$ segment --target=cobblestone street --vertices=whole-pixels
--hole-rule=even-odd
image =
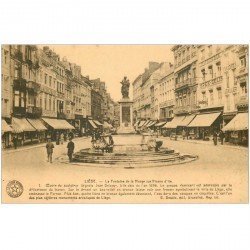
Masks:
[[[186,141],[181,140],[173,141],[168,138],[162,137],[164,147],[172,148],[181,153],[185,153],[194,154],[199,156],[198,160],[193,162],[180,165],[176,165],[161,167],[157,167],[138,169],[125,169],[122,167],[111,167],[105,168],[101,166],[93,165],[94,166],[75,165],[70,163],[62,164],[56,160],[51,164],[47,162],[45,145],[39,145],[17,151],[10,154],[10,151],[3,152],[3,180],[7,176],[11,179],[16,179],[21,180],[29,175],[31,183],[46,183],[51,181],[55,182],[66,181],[68,176],[70,181],[73,179],[77,182],[83,179],[90,178],[98,176],[102,179],[118,178],[122,176],[127,176],[128,178],[149,179],[169,179],[174,182],[182,181],[186,178],[188,183],[198,183],[202,182],[209,183],[222,183],[226,176],[226,182],[241,184],[234,188],[236,193],[241,192],[246,193],[241,189],[247,189],[247,157],[248,149],[243,147],[220,145],[214,146],[212,142]],[[137,135],[131,136],[114,136],[115,144],[127,144],[140,143],[141,137]],[[79,138],[75,139],[76,151],[91,145],[90,137],[86,138]],[[62,145],[56,145],[53,157],[55,159],[63,154],[66,155],[66,142]]]

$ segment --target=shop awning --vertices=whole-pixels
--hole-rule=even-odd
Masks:
[[[184,127],[188,126],[195,117],[195,115],[189,115],[187,116],[180,122],[178,126],[180,126]]]
[[[30,118],[27,119],[30,124],[38,131],[43,131],[47,130],[47,129],[39,119],[28,119]]]
[[[148,126],[146,127],[150,127],[153,126],[158,122],[156,121],[152,121],[146,125]]]
[[[9,126],[5,120],[2,120],[2,128],[1,126],[2,133],[11,132],[13,130],[10,126],[10,124]]]
[[[16,133],[29,132],[36,131],[36,129],[24,118],[12,118],[12,124],[13,132]]]
[[[210,127],[220,115],[221,113],[219,112],[215,112],[217,113],[201,114],[197,115],[193,120],[188,126],[189,127]]]
[[[95,124],[99,126],[103,126],[104,125],[97,120],[93,120]]]
[[[235,131],[248,130],[248,113],[239,113],[221,130],[226,131]]]
[[[177,128],[177,125],[178,127],[180,123],[181,125],[182,120],[186,117],[184,116],[175,116],[172,121],[168,122],[164,125],[164,128],[168,128],[173,129]]]
[[[160,127],[166,124],[166,122],[160,122],[156,124],[155,127]]]
[[[148,120],[142,125],[145,126],[146,126],[150,123],[152,122],[149,120]]]
[[[74,127],[65,120],[60,119],[44,118],[43,117],[43,121],[53,128],[56,129],[60,130],[67,129],[75,129]]]
[[[97,127],[95,123],[94,124],[93,120],[88,120],[91,126],[95,129],[97,129]]]
[[[147,121],[140,121],[140,125],[139,123],[138,127],[141,127],[145,125]]]

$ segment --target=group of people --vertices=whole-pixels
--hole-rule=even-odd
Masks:
[[[225,136],[222,130],[218,131],[220,132],[215,131],[213,134],[213,140],[215,147],[217,145],[218,141],[218,136],[220,138],[221,144],[222,146],[224,144],[224,140]]]
[[[72,142],[73,137],[70,136],[69,139],[69,141],[67,145],[67,154],[70,162],[72,162],[73,158],[74,148],[75,150],[75,145],[73,141]],[[47,161],[51,163],[52,163],[52,158],[54,147],[55,147],[52,141],[50,140],[52,139],[48,139],[48,141],[46,145],[47,155]]]
[[[102,152],[107,152],[111,153],[113,152],[114,142],[113,138],[111,134],[107,135],[103,134],[102,136],[99,132],[93,132],[92,137],[92,141],[91,139],[92,144],[92,148],[100,150],[102,150]]]

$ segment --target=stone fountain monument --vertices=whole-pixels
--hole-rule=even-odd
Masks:
[[[127,77],[125,76],[123,80],[121,81],[122,87],[121,86],[122,99],[119,101],[118,102],[120,106],[120,126],[117,131],[118,134],[132,134],[136,133],[134,128],[133,125],[133,102],[129,97],[129,91],[130,83]]]

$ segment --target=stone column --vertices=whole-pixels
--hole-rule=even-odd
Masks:
[[[120,128],[122,125],[122,103],[120,103]]]
[[[133,125],[133,108],[131,104],[130,107],[130,117],[131,123],[130,121],[132,127]]]

